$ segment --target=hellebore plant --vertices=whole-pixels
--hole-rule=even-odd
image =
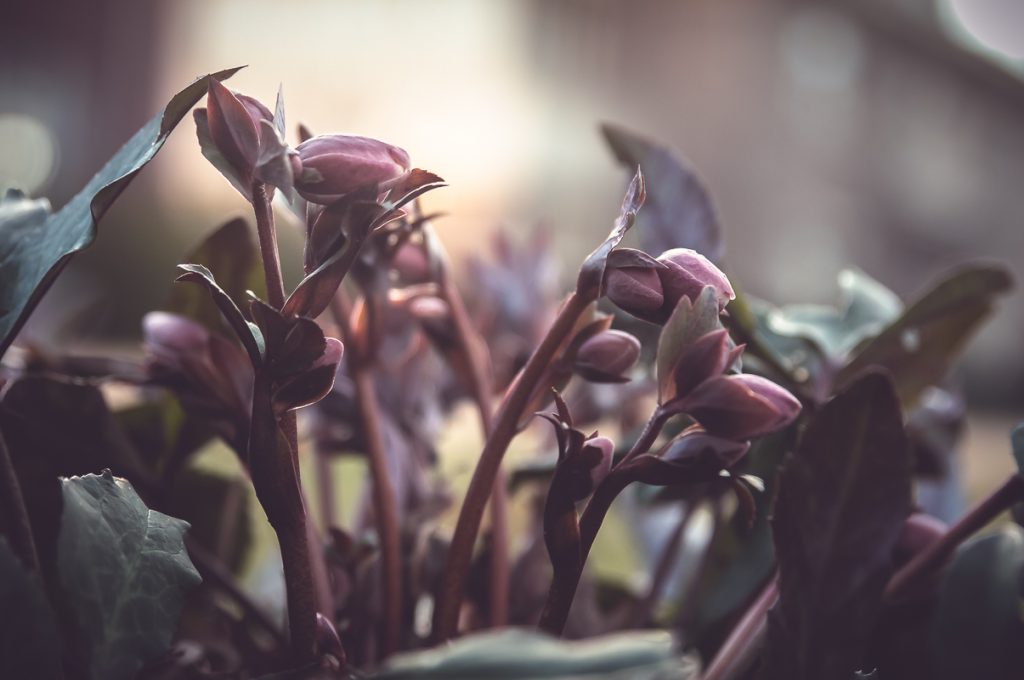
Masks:
[[[224,85],[234,70],[207,75],[181,92],[61,211],[12,189],[0,204],[0,613],[0,678],[418,677],[603,677],[737,679],[1021,677],[1019,588],[1024,571],[1024,531],[1014,522],[982,537],[971,537],[1007,509],[1024,517],[1024,477],[1019,472],[953,523],[940,522],[926,497],[913,501],[914,480],[949,483],[966,405],[947,374],[958,352],[1012,282],[1000,266],[975,265],[953,273],[908,305],[861,271],[841,272],[839,306],[775,306],[746,294],[727,272],[715,210],[697,177],[672,151],[616,127],[602,129],[614,155],[632,177],[611,232],[585,259],[564,299],[546,234],[494,237],[493,257],[471,259],[472,285],[461,287],[419,197],[445,184],[397,146],[360,135],[300,133],[289,142],[280,91],[273,109]],[[68,259],[94,238],[96,221],[203,96],[193,116],[201,152],[253,209],[256,239],[244,218],[224,223],[186,257],[168,302],[142,319],[143,355],[137,359],[84,355],[11,342]],[[473,472],[464,496],[454,492],[441,461],[461,439],[461,403],[471,404],[484,447],[461,459]],[[304,237],[301,281],[286,287],[278,251],[275,203]],[[263,586],[261,552],[249,527],[264,516],[276,537],[284,578],[283,599]],[[241,472],[231,477],[200,463],[218,443],[234,452]],[[337,459],[366,461],[365,494],[351,467],[338,487]],[[1024,426],[1011,439],[1019,470],[1024,470]],[[619,559],[632,574],[617,581],[602,568]],[[534,456],[504,460],[514,444]]]

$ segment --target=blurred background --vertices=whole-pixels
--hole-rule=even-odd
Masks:
[[[437,225],[455,256],[481,249],[488,233],[501,225],[516,233],[541,225],[552,233],[569,272],[609,228],[626,181],[597,132],[600,121],[615,122],[669,144],[690,160],[710,187],[726,234],[728,271],[746,290],[776,303],[833,301],[838,268],[856,265],[907,299],[956,263],[990,257],[1024,273],[1024,4],[1018,0],[867,0],[822,3],[793,0],[583,1],[354,1],[46,0],[5,7],[0,39],[0,185],[18,185],[61,206],[137,128],[198,74],[247,63],[229,86],[270,103],[284,85],[290,132],[302,121],[318,132],[343,131],[378,137],[406,148],[416,165],[439,173],[451,186],[428,197],[428,209],[448,213]],[[142,314],[165,300],[178,261],[200,236],[233,216],[246,214],[246,205],[200,154],[188,118],[103,222],[97,243],[71,263],[22,337],[47,344],[117,342],[133,348]],[[972,344],[960,373],[972,411],[968,449],[993,452],[1008,467],[1005,433],[1024,405],[1024,293],[1016,292]],[[297,261],[298,235],[283,228],[285,260]]]

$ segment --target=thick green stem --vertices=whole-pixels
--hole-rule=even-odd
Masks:
[[[546,373],[549,365],[558,350],[592,300],[573,293],[564,304],[549,330],[507,392],[496,414],[494,424],[477,464],[463,503],[453,536],[435,607],[432,634],[435,641],[447,640],[456,635],[460,610],[474,546],[484,511],[495,484],[503,457],[517,431],[519,421],[537,387],[537,383]]]

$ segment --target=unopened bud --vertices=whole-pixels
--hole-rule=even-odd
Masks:
[[[233,93],[214,79],[210,79],[208,86],[207,109],[206,113],[210,136],[217,150],[240,177],[247,180],[251,179],[259,153],[260,129],[260,120],[273,121],[273,114],[261,103],[252,97]]]
[[[899,536],[894,547],[894,559],[897,564],[902,564],[924,550],[942,536],[948,528],[944,522],[930,515],[923,513],[913,513],[905,520]]]
[[[673,398],[683,397],[706,380],[722,374],[728,366],[731,353],[728,331],[720,329],[700,337],[684,349],[674,370],[674,394],[666,396]]]
[[[578,350],[573,367],[574,371],[585,379],[593,382],[604,383],[625,382],[629,378],[624,376],[633,366],[639,357],[641,347],[639,341],[633,336],[620,330],[605,330],[585,341]]]
[[[580,501],[591,495],[599,483],[606,477],[610,470],[615,447],[613,442],[606,437],[596,436],[584,441],[578,459],[573,461],[574,473],[568,486],[568,490],[573,501]]]
[[[685,248],[676,248],[664,252],[657,259],[667,267],[656,270],[661,282],[668,315],[674,310],[679,300],[686,297],[693,301],[697,299],[706,285],[714,288],[720,311],[729,301],[735,298],[735,294],[726,275],[706,257],[691,249]]]
[[[302,171],[295,174],[295,188],[302,197],[314,203],[328,204],[353,191],[372,185],[383,185],[404,175],[409,170],[409,158],[407,153],[402,149],[375,139],[350,135],[335,134],[317,136],[300,143],[296,149]]]
[[[747,440],[781,430],[794,420],[801,410],[801,403],[784,388],[762,377],[748,374],[713,377],[700,384],[681,401],[681,408],[701,424],[709,433],[737,440]]]
[[[655,323],[663,323],[660,312],[664,304],[662,285],[656,269],[650,268],[624,267],[622,268],[609,268],[606,273],[605,284],[605,295],[617,306],[624,311],[638,318]]]

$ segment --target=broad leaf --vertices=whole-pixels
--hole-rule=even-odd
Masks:
[[[937,680],[972,678],[985,678],[989,680],[1010,680],[1024,675],[1024,620],[1021,615],[1024,598],[1024,531],[1018,525],[1008,524],[993,534],[974,538],[959,549],[943,578],[931,629],[932,668]]]
[[[0,649],[0,678],[37,678],[41,680],[48,680],[61,677],[60,660],[60,642],[54,617],[40,584],[27,570],[11,550],[5,538],[0,536]]]
[[[251,291],[260,298],[266,298],[266,286],[261,264],[251,229],[244,219],[236,218],[226,223],[209,234],[197,247],[184,257],[182,261],[202,265],[216,274],[218,283],[227,295],[239,306],[247,300],[247,291]],[[209,329],[217,331],[224,329],[224,320],[217,306],[206,292],[191,286],[173,286],[165,309],[200,322]]]
[[[640,209],[644,204],[646,197],[644,177],[638,167],[634,176],[627,189],[622,202],[619,215],[614,223],[611,231],[604,241],[585,259],[579,271],[576,287],[577,294],[587,299],[594,300],[601,295],[607,259],[633,225]]]
[[[889,379],[881,373],[869,373],[824,405],[805,431],[795,454],[787,461],[781,473],[772,526],[780,578],[780,600],[771,611],[763,678],[805,680],[849,677],[862,668],[863,654],[880,606],[883,589],[892,571],[891,554],[911,505],[911,459],[897,396]]]
[[[186,553],[183,542],[188,523],[147,508],[126,480],[114,477],[108,471],[100,475],[89,475],[61,480],[64,507],[58,545],[58,564],[62,584],[76,614],[77,622],[90,646],[91,676],[97,680],[132,679],[144,663],[160,655],[168,648],[178,621],[185,594],[201,580]]]
[[[767,316],[767,324],[774,333],[785,336],[804,338],[812,342],[826,355],[840,361],[865,340],[877,335],[899,316],[902,310],[902,304],[894,294],[878,282],[858,270],[844,270],[839,273],[840,302],[838,307],[805,304],[791,305],[771,310]]]
[[[1009,290],[1012,285],[1011,275],[1003,267],[980,265],[961,270],[947,277],[907,308],[900,317],[867,345],[840,371],[836,381],[837,388],[850,384],[860,372],[871,366],[881,366],[891,372],[901,399],[905,405],[912,405],[925,387],[940,382],[954,359],[980,324],[994,308],[995,297]]]
[[[566,642],[528,630],[506,629],[464,637],[444,647],[399,655],[390,660],[382,670],[371,676],[376,680],[443,678],[463,679],[498,678],[508,680],[542,678],[661,680],[696,680],[700,670],[694,661],[677,653],[671,636],[666,632],[631,632],[614,634],[577,642]]]
[[[655,255],[672,248],[684,247],[696,250],[717,264],[721,262],[723,250],[718,221],[709,194],[692,169],[670,149],[620,127],[604,124],[601,130],[616,159],[632,173],[638,165],[647,180],[648,201],[645,209],[636,219],[642,249]]]
[[[51,214],[49,202],[44,199],[30,199],[20,192],[9,192],[0,202],[0,357],[4,353],[39,301],[73,255],[89,245],[94,240],[96,224],[134,177],[158,152],[169,134],[187,112],[201,97],[206,89],[205,76],[174,96],[165,108],[129,140],[92,180],[60,211]],[[212,74],[216,79],[224,79],[236,73],[237,67]]]

